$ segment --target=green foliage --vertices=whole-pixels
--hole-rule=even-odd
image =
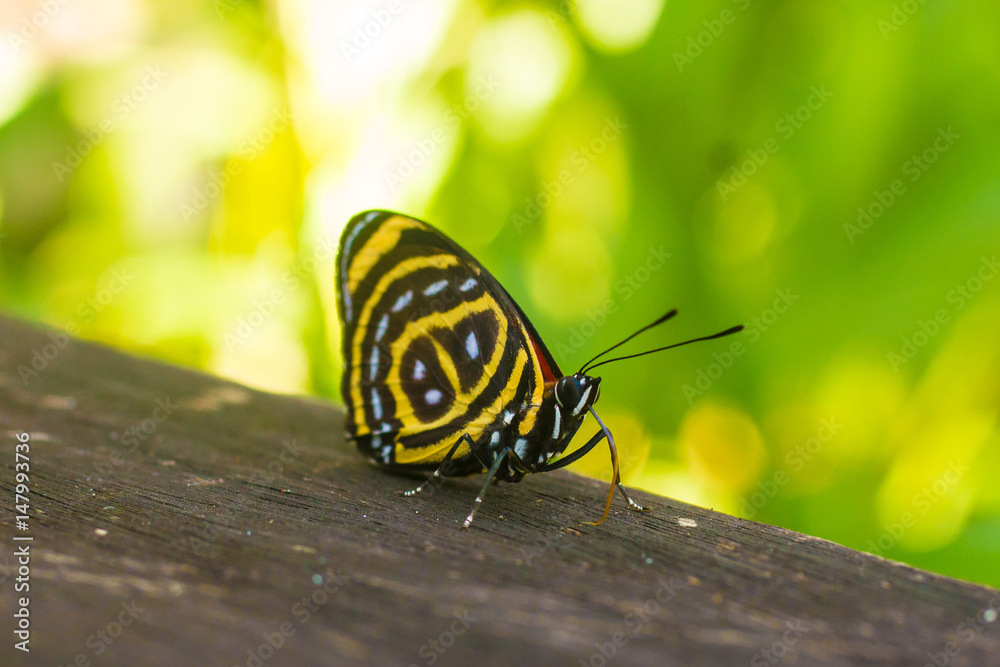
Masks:
[[[454,237],[496,274],[532,319],[564,369],[574,369],[591,355],[675,306],[681,316],[626,348],[637,351],[746,323],[740,335],[603,368],[603,405],[622,449],[626,482],[968,579],[1000,586],[995,564],[1000,552],[1000,430],[1000,283],[998,279],[1000,16],[991,3],[679,1],[327,3],[188,2],[165,5],[134,0],[112,18],[63,4],[43,23],[37,13],[13,17],[0,65],[0,306],[6,311],[271,390],[338,396],[339,330],[334,309],[333,252],[345,220],[365,208],[391,208],[429,220]],[[576,467],[589,474],[610,475],[605,457],[591,456]]]

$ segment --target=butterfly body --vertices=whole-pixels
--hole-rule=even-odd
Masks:
[[[337,258],[338,312],[340,316],[343,362],[342,394],[346,409],[345,430],[360,452],[379,465],[391,469],[435,471],[425,483],[403,495],[413,495],[440,476],[472,475],[486,471],[486,480],[462,528],[469,528],[491,478],[518,483],[526,474],[552,471],[578,460],[605,439],[612,457],[613,474],[600,524],[607,517],[616,486],[632,510],[645,510],[631,499],[620,482],[616,446],[612,434],[593,409],[600,392],[600,379],[587,371],[598,366],[740,331],[741,327],[628,356],[597,361],[601,356],[676,315],[675,309],[590,360],[576,374],[564,375],[524,312],[489,271],[450,238],[423,221],[388,211],[367,211],[352,218],[344,229]],[[563,454],[589,412],[601,429],[570,455]]]
[[[526,474],[547,471],[551,459],[563,453],[599,395],[600,379],[581,374],[565,376],[525,315],[491,273],[452,240],[423,221],[385,211],[368,211],[355,216],[344,229],[337,261],[338,307],[342,329],[343,374],[342,393],[346,406],[345,432],[363,454],[382,467],[409,470],[436,470],[435,476],[472,475],[486,471],[501,481],[519,482]]]

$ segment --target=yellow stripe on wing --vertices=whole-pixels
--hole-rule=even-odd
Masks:
[[[383,295],[394,282],[419,269],[428,267],[447,268],[459,264],[459,259],[452,255],[435,255],[410,258],[401,262],[381,278],[367,299],[357,322],[352,348],[351,390],[355,412],[355,421],[357,435],[362,435],[372,431],[366,420],[364,407],[368,398],[362,396],[362,385],[361,378],[363,370],[366,366],[366,361],[361,358],[362,343],[370,325],[373,311]],[[354,266],[352,262],[351,272]]]
[[[481,374],[475,385],[467,392],[462,392],[455,362],[430,333],[435,329],[453,329],[459,322],[475,314],[492,310],[499,319],[504,315],[489,294],[484,294],[477,300],[463,303],[443,313],[434,313],[408,323],[404,331],[392,344],[392,356],[395,362],[389,372],[386,382],[397,404],[397,417],[411,413],[413,409],[401,385],[400,371],[403,354],[415,340],[422,337],[427,339],[434,345],[440,365],[444,372],[449,386],[440,388],[446,393],[455,397],[448,412],[433,422],[424,422],[414,419],[408,425],[404,419],[403,435],[442,426],[463,414],[479,394],[483,392],[488,384],[494,381],[494,375],[500,363],[507,340],[505,327],[501,327],[494,342],[493,351],[483,351],[491,356],[481,368]],[[481,345],[489,341],[480,341]]]
[[[451,434],[429,446],[417,448],[405,448],[397,444],[395,448],[396,462],[400,464],[423,464],[440,462],[462,433],[468,433],[474,442],[483,436],[483,430],[494,421],[497,415],[513,401],[524,370],[528,362],[528,356],[524,349],[519,349],[515,363],[506,385],[493,403],[468,422],[462,429]],[[463,443],[455,454],[455,458],[459,458],[469,453],[469,446]]]
[[[519,433],[523,436],[528,435],[534,428],[539,414],[545,389],[544,373],[532,347],[530,358],[534,380],[531,394],[524,399],[529,406],[522,418],[519,427]],[[527,346],[531,347],[531,337],[522,322],[518,321],[518,325],[521,330],[521,334]]]
[[[425,225],[417,220],[397,215],[383,221],[377,230],[358,251],[354,253],[348,270],[346,290],[353,295],[358,286],[365,278],[379,260],[394,249],[398,243],[401,235],[405,230],[414,228],[427,229]]]

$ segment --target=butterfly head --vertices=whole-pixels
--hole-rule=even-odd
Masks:
[[[551,415],[540,428],[546,436],[536,440],[540,448],[536,453],[538,458],[529,455],[529,459],[535,459],[531,472],[539,472],[552,457],[562,453],[583,422],[588,411],[596,402],[599,397],[601,378],[579,373],[562,377],[547,389],[545,402],[540,406],[542,414]]]
[[[587,408],[595,404],[599,396],[601,379],[589,376],[582,373],[563,377],[556,382],[554,389],[554,396],[557,404],[568,419],[582,418],[586,412]]]

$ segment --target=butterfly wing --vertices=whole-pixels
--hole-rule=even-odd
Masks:
[[[363,453],[384,464],[428,467],[439,463],[462,434],[468,433],[474,441],[504,412],[528,404],[540,404],[544,384],[561,377],[561,372],[528,319],[505,290],[481,264],[445,235],[423,221],[387,211],[370,211],[355,216],[345,227],[337,260],[338,307],[342,329],[343,374],[342,393],[346,408],[346,431]],[[462,445],[454,458],[469,457],[468,445]]]

